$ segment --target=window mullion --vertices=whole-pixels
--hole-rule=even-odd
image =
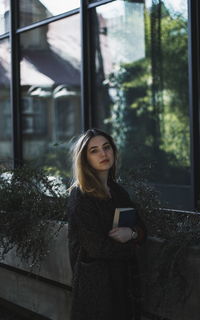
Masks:
[[[91,92],[90,87],[91,89],[90,74],[90,52],[89,47],[90,49],[89,40],[89,20],[88,1],[84,0],[81,0],[80,14],[81,16],[81,100],[82,120],[83,118],[82,124],[82,128],[83,130],[87,130],[91,125]]]
[[[22,162],[22,147],[21,126],[21,118],[20,101],[19,86],[20,82],[19,55],[19,37],[16,33],[17,28],[18,10],[18,0],[10,0],[10,36],[11,58],[11,106],[12,114],[13,136],[13,151],[14,167],[19,166]]]
[[[199,122],[200,112],[199,103],[200,99],[199,92],[200,76],[199,49],[199,20],[198,16],[199,8],[199,2],[194,2],[191,0],[189,2],[189,59],[188,63],[189,67],[189,87],[190,97],[189,95],[190,103],[190,120],[191,142],[191,173],[192,185],[193,207],[198,210],[200,206],[200,167],[200,129]]]

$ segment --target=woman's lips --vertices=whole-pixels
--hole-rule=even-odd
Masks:
[[[100,164],[106,163],[109,162],[109,159],[105,159],[101,161],[100,160]]]

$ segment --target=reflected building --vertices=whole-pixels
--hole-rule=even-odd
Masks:
[[[80,21],[79,14],[67,19],[54,22],[38,28],[22,33],[19,38],[20,46],[20,81],[19,85],[20,93],[20,104],[22,127],[23,160],[37,160],[38,166],[43,161],[48,163],[47,155],[52,156],[52,145],[65,143],[80,132],[81,123],[80,102]],[[1,138],[0,142],[1,146],[1,159],[12,158],[12,147],[11,143],[12,133],[12,128],[10,98],[10,71],[11,67],[10,58],[10,51],[7,39],[0,43],[0,70],[1,99],[3,100],[1,104]],[[20,1],[20,21],[23,26],[38,20],[44,20],[52,15],[40,1],[32,1],[28,3],[25,1]],[[9,15],[6,10],[4,19],[6,26]],[[75,31],[72,31],[71,25]]]
[[[1,160],[12,156],[12,138],[11,140],[12,133],[11,116],[10,93],[10,54],[9,56],[10,48],[8,40],[3,40],[0,44],[0,148],[1,152],[0,156]]]
[[[80,130],[80,44],[79,37],[71,34],[70,27],[72,22],[75,29],[79,31],[79,17],[75,16],[73,22],[69,19],[63,21],[59,21],[32,31],[24,33],[20,38],[21,46],[21,94],[24,144],[23,153],[25,159],[32,159],[34,155],[38,157],[41,153],[41,149],[47,148],[53,142],[62,141],[72,137]]]

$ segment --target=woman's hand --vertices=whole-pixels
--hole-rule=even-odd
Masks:
[[[113,239],[119,242],[124,243],[130,240],[132,235],[132,229],[128,227],[118,227],[116,228],[112,228],[114,229],[110,230],[108,235]]]

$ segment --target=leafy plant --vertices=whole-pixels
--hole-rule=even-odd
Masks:
[[[49,247],[49,243],[58,232],[62,226],[66,218],[66,191],[63,186],[62,181],[57,178],[48,176],[43,169],[30,167],[25,165],[16,169],[1,169],[0,174],[0,217],[1,221],[0,228],[0,236],[1,260],[12,248],[16,247],[16,252],[20,257],[31,265],[35,265],[47,254]]]
[[[198,245],[200,241],[200,215],[196,212],[188,212],[165,209],[160,207],[159,195],[156,191],[153,186],[148,183],[146,177],[149,170],[147,166],[142,169],[133,171],[131,169],[127,174],[126,182],[124,182],[131,192],[132,198],[147,228],[149,238],[149,245],[152,238],[155,241],[148,247],[150,250],[150,259],[147,270],[144,268],[141,272],[141,277],[147,292],[150,292],[150,297],[148,294],[148,300],[151,300],[150,305],[155,309],[156,313],[160,312],[168,316],[177,309],[177,304],[181,305],[186,302],[191,293],[191,284],[188,278],[187,268],[189,248]]]

